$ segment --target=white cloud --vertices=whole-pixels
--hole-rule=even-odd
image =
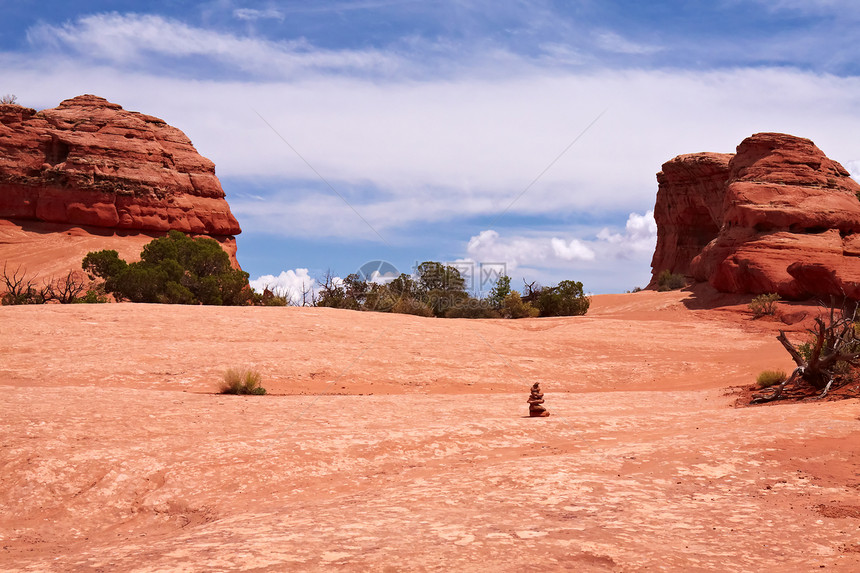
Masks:
[[[609,228],[602,229],[597,235],[598,239],[618,247],[617,255],[622,256],[627,252],[652,253],[656,247],[657,227],[654,217],[653,211],[648,211],[643,215],[632,213],[628,216],[624,234],[611,232]]]
[[[580,65],[587,62],[591,59],[580,50],[564,44],[556,43],[546,43],[540,46],[545,55],[544,59],[555,64],[564,65]]]
[[[283,20],[284,16],[283,13],[275,9],[267,9],[263,10],[247,8],[240,8],[233,11],[233,15],[238,19],[252,21],[263,19],[270,19]]]
[[[637,43],[625,38],[614,32],[607,31],[596,34],[596,42],[597,46],[606,51],[615,53],[633,55],[648,55],[661,51],[662,47],[645,44]]]
[[[310,276],[308,268],[299,268],[280,272],[279,276],[269,275],[264,275],[249,281],[251,288],[261,294],[266,288],[277,295],[286,297],[294,305],[310,304],[311,300],[319,294],[322,286],[316,279]],[[332,283],[336,285],[342,284],[342,278],[333,276]]]
[[[623,233],[613,232],[608,228],[603,228],[591,239],[573,237],[561,238],[546,231],[540,234],[505,236],[494,230],[485,230],[472,237],[466,246],[468,260],[480,262],[503,262],[511,271],[521,267],[562,269],[574,264],[580,267],[593,263],[604,264],[612,260],[650,258],[656,243],[656,226],[651,210],[644,214],[630,213]]]
[[[154,16],[108,14],[87,17],[61,27],[41,25],[30,31],[35,55],[0,54],[5,83],[24,105],[48,107],[79,93],[97,93],[128,108],[159,116],[189,134],[201,153],[215,162],[232,206],[244,228],[284,235],[379,239],[255,113],[256,109],[387,241],[401,240],[415,224],[497,216],[604,108],[608,112],[514,204],[501,224],[520,216],[577,219],[577,214],[643,210],[654,204],[659,165],[678,154],[699,151],[732,151],[743,138],[759,131],[782,131],[810,138],[831,157],[848,165],[847,158],[860,158],[860,115],[860,80],[789,69],[730,69],[698,72],[679,70],[572,70],[551,64],[553,47],[536,61],[498,50],[457,67],[455,73],[362,78],[355,70],[426,68],[393,50],[323,50],[301,42],[276,42],[218,32]],[[498,238],[492,247],[515,261],[571,254],[584,233],[572,225],[554,236],[568,249],[554,250],[547,236],[536,250],[531,229],[511,230],[512,235]],[[154,74],[151,64],[168,62],[178,54],[264,74],[265,80],[195,79]],[[600,244],[612,245],[624,236],[628,252],[639,252],[649,240],[629,226],[623,233],[608,230]],[[271,183],[243,197],[233,192],[233,186],[260,177]],[[557,45],[556,58],[569,56]],[[583,244],[603,256],[589,240]]]
[[[594,251],[578,239],[572,239],[568,242],[562,239],[553,237],[551,240],[552,251],[556,257],[568,261],[576,260],[583,261],[592,261],[595,257]]]
[[[763,4],[766,9],[770,11],[786,11],[799,12],[803,14],[831,14],[842,18],[846,17],[850,18],[856,14],[856,0],[755,0],[758,4]],[[736,3],[739,0],[731,0]]]
[[[856,181],[860,182],[860,159],[856,160],[851,160],[843,162],[843,166],[849,171],[851,177]]]
[[[304,70],[321,70],[383,71],[396,68],[400,58],[373,50],[326,50],[314,48],[303,41],[277,42],[190,26],[182,22],[154,15],[109,13],[90,15],[59,26],[42,23],[27,31],[28,41],[35,47],[52,47],[60,53],[71,51],[83,58],[123,65],[152,63],[152,57],[167,59],[202,57],[231,66],[238,70],[255,73],[267,77],[294,74]],[[252,11],[261,15],[268,12]]]
[[[493,230],[484,230],[469,240],[466,249],[469,260],[481,262],[504,262],[510,270],[523,266],[533,266],[546,260],[549,253],[547,240],[530,237],[522,237],[502,238],[499,233]]]

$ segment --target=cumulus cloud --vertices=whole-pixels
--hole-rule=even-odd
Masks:
[[[583,261],[589,261],[594,260],[595,256],[594,251],[578,239],[572,239],[568,242],[562,239],[553,237],[550,242],[552,251],[555,256],[561,259],[568,261],[576,260]]]
[[[485,230],[469,239],[466,249],[469,260],[487,263],[505,263],[510,270],[522,266],[532,266],[545,261],[548,255],[548,244],[545,240],[520,236],[504,238],[495,230]]]
[[[278,275],[264,275],[249,281],[251,287],[254,291],[262,293],[266,288],[277,295],[286,297],[291,304],[299,306],[305,304],[309,304],[312,299],[318,295],[322,287],[316,279],[310,276],[307,267],[283,271]],[[342,283],[342,279],[338,277],[333,277],[333,284],[338,285]]]
[[[651,210],[643,214],[630,213],[623,232],[614,232],[607,226],[591,238],[561,237],[544,234],[527,236],[520,235],[504,236],[494,230],[485,230],[472,237],[466,246],[467,258],[472,261],[505,263],[511,271],[520,267],[565,268],[574,263],[580,266],[596,263],[604,264],[608,261],[623,259],[642,259],[650,257],[656,244],[656,224]]]
[[[635,213],[629,215],[625,228],[625,233],[614,233],[608,228],[604,228],[597,234],[597,238],[617,247],[617,255],[622,256],[628,252],[653,253],[656,246],[657,226],[654,217],[653,211],[648,211],[642,215]]]

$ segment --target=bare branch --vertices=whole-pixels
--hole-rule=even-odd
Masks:
[[[789,353],[796,364],[800,367],[804,362],[803,358],[791,342],[789,342],[783,330],[780,330],[777,339],[784,347]]]

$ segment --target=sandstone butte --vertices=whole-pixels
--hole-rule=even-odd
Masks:
[[[665,270],[686,275],[700,282],[706,281],[721,292],[753,294],[777,293],[783,298],[796,300],[834,295],[860,299],[860,187],[842,165],[830,159],[808,139],[777,133],[758,133],[744,140],[737,148],[736,154],[700,153],[681,155],[665,163],[657,177],[659,185],[654,213],[658,229],[657,245],[652,262],[651,288],[656,287],[658,275]]]
[[[63,101],[58,107],[39,111],[18,105],[0,104],[0,243],[12,246],[2,259],[27,265],[30,272],[54,274],[75,266],[89,249],[108,248],[118,249],[121,255],[135,257],[144,243],[173,229],[195,236],[209,236],[219,241],[237,267],[235,236],[242,231],[227,202],[213,163],[199,154],[185,134],[159,118],[128,110],[95,95],[83,95]],[[26,251],[30,255],[18,262],[14,252]]]

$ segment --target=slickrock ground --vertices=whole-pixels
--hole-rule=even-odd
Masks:
[[[0,268],[5,265],[10,276],[17,271],[29,278],[36,279],[37,286],[56,277],[61,277],[70,271],[80,271],[82,259],[90,252],[110,248],[118,251],[120,257],[128,261],[139,260],[140,253],[145,245],[157,236],[140,233],[121,236],[107,230],[86,229],[81,227],[60,224],[26,221],[15,221],[0,219]]]
[[[742,304],[700,311],[702,292],[598,296],[587,317],[509,321],[440,320],[323,309],[177,307],[123,304],[0,308],[0,571],[225,571],[856,571],[860,566],[860,408],[857,400],[733,409],[731,386],[749,383],[763,367],[791,367],[774,336],[781,323],[750,320]],[[212,393],[224,368],[256,366],[273,396],[231,397]],[[527,390],[539,380],[551,418],[528,418]]]

